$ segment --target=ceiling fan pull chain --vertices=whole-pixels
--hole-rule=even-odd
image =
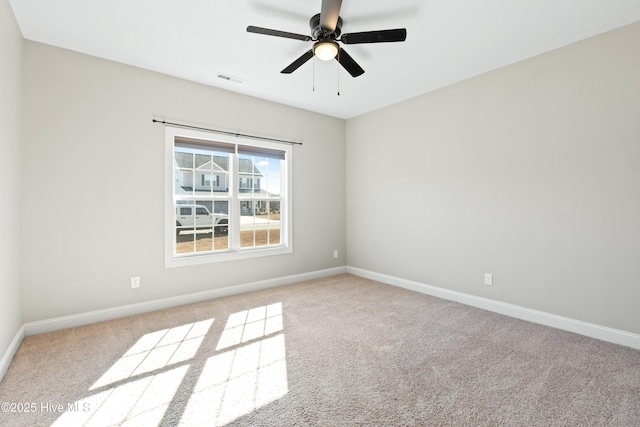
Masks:
[[[340,96],[340,67],[338,66],[336,66],[337,72],[337,85],[338,89],[337,92],[337,96]],[[338,51],[338,63],[339,61],[339,57],[340,53]]]
[[[315,57],[312,57],[312,70],[313,68],[312,75],[312,91],[315,92]]]

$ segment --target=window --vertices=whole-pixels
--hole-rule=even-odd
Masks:
[[[219,187],[219,175],[209,175],[203,174],[201,178],[201,185],[207,187]]]
[[[289,145],[264,142],[229,136],[218,136],[210,133],[166,127],[166,182],[165,243],[166,265],[170,267],[260,256],[288,253],[292,252],[291,237],[291,198],[290,193],[292,149]]]

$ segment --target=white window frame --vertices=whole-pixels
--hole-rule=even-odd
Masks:
[[[202,131],[166,126],[165,131],[165,268],[193,265],[197,265],[267,256],[288,254],[293,252],[292,227],[292,188],[293,183],[292,173],[293,150],[291,145],[251,139],[229,135],[219,135]],[[239,179],[237,154],[230,154],[231,169],[229,190],[230,196],[229,211],[230,249],[218,252],[175,254],[176,236],[175,228],[176,214],[174,194],[174,142],[176,137],[182,137],[254,147],[285,151],[284,169],[282,173],[280,232],[280,245],[240,248],[238,243],[234,243],[231,234],[233,230],[240,230],[240,212]]]

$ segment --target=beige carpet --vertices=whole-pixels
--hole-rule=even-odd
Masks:
[[[548,328],[349,275],[342,275],[26,338],[0,386],[0,402],[14,403],[12,412],[0,412],[1,426],[141,425],[336,426],[366,425],[379,426],[423,425],[432,426],[640,426],[640,351]]]

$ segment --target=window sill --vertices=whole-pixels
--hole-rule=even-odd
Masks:
[[[192,254],[181,256],[168,255],[165,261],[165,267],[170,268],[195,265],[207,264],[257,258],[267,256],[274,256],[292,253],[292,247],[280,246],[276,247],[247,249],[240,251],[228,251],[216,253]]]

